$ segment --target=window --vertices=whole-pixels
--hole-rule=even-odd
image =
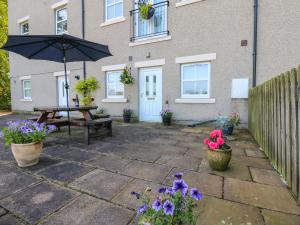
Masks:
[[[122,17],[123,15],[123,0],[105,0],[105,19],[106,21],[109,20]]]
[[[57,10],[56,11],[56,34],[62,34],[67,33],[67,16],[68,18],[67,12],[67,8],[62,8]]]
[[[22,81],[23,95],[23,99],[31,99],[31,81],[29,80],[24,80]]]
[[[210,78],[210,64],[208,63],[195,63],[193,64],[183,64],[181,67],[181,94],[183,98],[209,98]]]
[[[107,72],[107,98],[124,98],[124,83],[123,85],[120,81],[120,76],[122,73],[122,71],[110,71],[112,72]]]
[[[20,24],[20,34],[23,35],[29,35],[29,22],[27,21]]]

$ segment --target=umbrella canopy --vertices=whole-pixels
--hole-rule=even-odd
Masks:
[[[0,48],[2,49],[19,54],[29,59],[44,60],[52,61],[57,62],[64,63],[65,77],[65,83],[67,102],[67,107],[69,108],[68,90],[69,88],[67,76],[67,72],[66,65],[67,62],[86,61],[96,61],[102,58],[107,57],[112,55],[109,51],[108,46],[88,41],[75,37],[68,35],[65,34],[61,35],[9,35],[6,44]],[[68,121],[70,118],[68,110]],[[70,126],[69,128],[69,134],[70,132]]]
[[[108,46],[88,41],[75,37],[68,35],[64,34],[62,35],[9,35],[6,44],[0,49],[2,49],[19,54],[29,59],[45,60],[64,63],[64,56],[67,62],[84,61],[96,61],[100,59],[112,55],[109,51]]]

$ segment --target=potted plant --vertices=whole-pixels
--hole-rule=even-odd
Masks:
[[[158,189],[158,196],[154,202],[150,202],[149,194],[152,190],[148,187],[143,193],[131,192],[132,196],[133,195],[143,203],[137,210],[138,216],[138,224],[143,225],[196,225],[196,220],[194,212],[194,208],[198,205],[195,203],[203,198],[202,193],[198,189],[194,188],[189,188],[185,181],[182,178],[183,174],[178,172],[175,176],[172,187],[162,187]]]
[[[165,126],[170,126],[172,121],[173,112],[169,109],[166,109],[162,110],[160,114],[162,118],[162,121]]]
[[[75,87],[75,89],[80,95],[81,93],[82,98],[80,99],[81,103],[85,106],[87,106],[91,105],[94,100],[94,99],[92,96],[93,92],[100,88],[100,84],[99,83],[95,77],[94,77],[87,78],[89,79],[78,81],[78,82]]]
[[[139,0],[138,5],[139,10],[141,18],[145,20],[148,20],[152,18],[155,12],[155,9],[153,7],[152,3],[151,3],[147,0]]]
[[[39,162],[39,157],[41,153],[43,146],[43,141],[47,135],[57,128],[53,125],[48,126],[43,123],[39,123],[27,120],[24,121],[8,122],[7,127],[3,128],[1,134],[4,138],[5,144],[7,145],[11,145],[12,152],[17,163],[19,167],[26,167],[34,165]]]
[[[120,76],[120,82],[124,84],[125,85],[130,85],[134,83],[134,79],[132,75],[131,74],[130,70],[129,70],[126,68],[125,68]]]
[[[241,122],[240,117],[238,113],[232,113],[229,117],[219,116],[217,120],[217,124],[219,128],[221,128],[224,134],[227,135],[232,135],[234,128],[239,126]]]
[[[208,145],[208,149],[207,154],[210,167],[215,170],[222,171],[226,170],[231,159],[231,151],[232,153],[231,147],[226,144],[222,130],[213,130],[210,134],[209,138],[204,139],[204,144]]]
[[[123,121],[126,123],[130,123],[131,122],[131,118],[133,113],[134,112],[130,109],[125,108],[123,111]]]

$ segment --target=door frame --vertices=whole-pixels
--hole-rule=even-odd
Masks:
[[[138,69],[138,80],[139,78],[138,85],[138,109],[139,121],[142,121],[141,118],[142,118],[141,101],[141,83],[142,81],[141,76],[141,72],[144,71],[159,70],[161,71],[160,75],[161,75],[161,108],[163,108],[163,67],[161,66],[155,66],[153,67],[142,67]],[[152,122],[150,121],[144,121],[145,122]]]

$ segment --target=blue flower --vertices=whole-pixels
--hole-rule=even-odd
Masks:
[[[141,214],[145,212],[148,208],[149,207],[145,204],[139,207],[138,208],[137,210],[138,214]]]
[[[162,203],[159,199],[157,200],[152,204],[152,208],[156,211],[157,211],[157,212],[161,210],[163,206],[162,207]]]
[[[182,180],[176,180],[173,182],[173,186],[172,188],[175,192],[180,191],[182,195],[183,196],[185,197],[187,193],[188,189],[188,185],[186,184],[184,180],[180,179]]]
[[[164,213],[167,215],[173,215],[175,207],[173,203],[169,200],[166,200],[164,204],[163,203]]]
[[[48,125],[46,129],[46,134],[48,134],[56,130],[56,126],[54,125]]]
[[[21,133],[26,134],[35,132],[34,131],[34,130],[27,126],[24,126],[20,127],[20,129]]]
[[[133,195],[138,199],[140,199],[140,194],[136,192],[131,192],[131,195]]]
[[[158,189],[158,193],[164,193],[168,190],[167,189],[166,187],[162,187]]]
[[[182,179],[183,173],[177,173],[173,176],[178,179]]]
[[[198,201],[202,199],[203,197],[202,193],[197,189],[195,188],[191,188],[190,192],[190,196],[196,200]]]
[[[172,188],[168,188],[168,190],[167,188],[165,193],[171,195],[172,197],[175,193],[175,192]]]

